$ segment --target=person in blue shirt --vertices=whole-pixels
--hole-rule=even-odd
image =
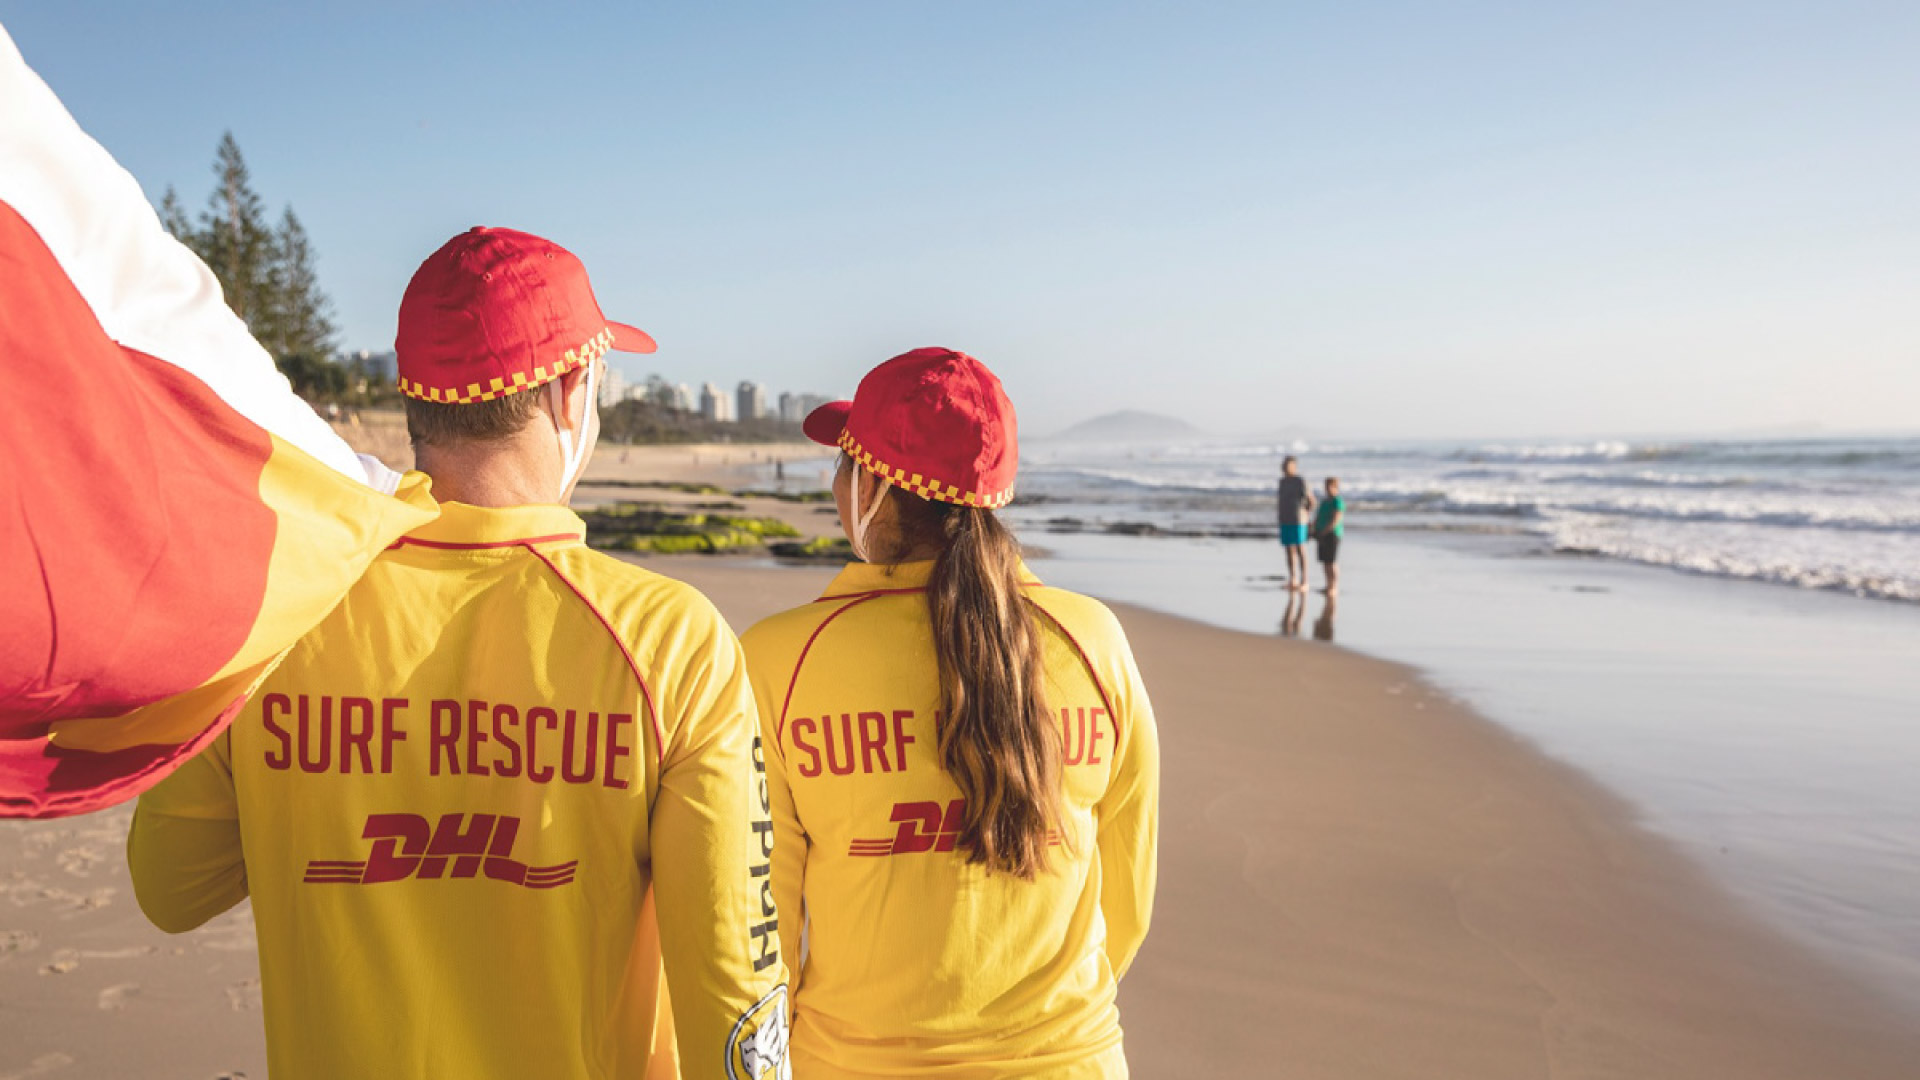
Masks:
[[[1325,499],[1319,504],[1314,523],[1313,534],[1317,542],[1317,556],[1324,569],[1326,585],[1322,591],[1330,597],[1338,594],[1338,577],[1337,556],[1341,538],[1344,532],[1344,501],[1340,495],[1340,485],[1337,478],[1329,477],[1325,482]]]

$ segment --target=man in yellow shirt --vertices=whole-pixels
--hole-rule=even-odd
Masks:
[[[441,514],[388,549],[327,619],[296,646],[216,744],[141,799],[128,843],[138,901],[161,929],[184,932],[251,896],[258,930],[269,1057],[273,1077],[672,1077],[677,1059],[690,1077],[786,1077],[786,974],[770,881],[772,816],[751,696],[738,643],[713,607],[692,588],[586,549],[582,520],[564,507],[598,433],[594,386],[607,350],[653,351],[645,333],[604,319],[578,260],[555,244],[512,230],[476,229],[454,238],[420,267],[403,298],[396,352],[420,469],[398,482],[431,486]]]

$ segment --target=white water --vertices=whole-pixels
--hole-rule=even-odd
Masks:
[[[1920,438],[1849,439],[1678,443],[1330,445],[1224,445],[1137,449],[1035,444],[1023,457],[1021,492],[1074,504],[1061,512],[1103,524],[1122,521],[1234,530],[1272,527],[1274,486],[1281,456],[1296,453],[1316,491],[1325,476],[1339,475],[1355,528],[1515,533],[1533,538],[1546,550],[1621,560],[1711,575],[1846,592],[1865,597],[1920,602]]]

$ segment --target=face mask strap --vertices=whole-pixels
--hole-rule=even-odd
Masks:
[[[583,467],[587,443],[585,438],[588,414],[586,410],[594,407],[594,364],[588,363],[581,387],[583,402],[577,420],[580,437],[576,443],[562,418],[564,411],[564,395],[561,389],[561,379],[556,379],[549,383],[551,408],[563,464],[563,472],[559,495],[563,498]]]
[[[855,555],[863,561],[869,561],[865,541],[868,527],[884,501],[884,497],[891,486],[891,479],[883,478],[872,505],[868,508],[865,514],[861,514],[859,504],[859,474],[856,467],[856,472],[851,478],[851,508],[854,519],[851,540]]]

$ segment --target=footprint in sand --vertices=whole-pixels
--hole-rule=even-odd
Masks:
[[[130,959],[158,954],[163,950],[157,945],[141,945],[109,950],[84,950],[79,955],[88,960],[102,959],[111,960]]]
[[[89,847],[78,847],[61,851],[56,857],[56,864],[70,875],[84,877],[89,875],[93,867],[105,861],[105,857],[97,850]]]
[[[259,1010],[261,1003],[260,982],[256,979],[246,979],[226,987],[226,994],[233,1012]]]
[[[99,993],[97,1001],[98,1008],[103,1011],[119,1011],[127,1007],[129,999],[140,994],[140,986],[136,983],[122,983],[104,989]]]
[[[85,893],[81,893],[41,882],[21,882],[13,891],[15,904],[26,905],[44,902],[66,912],[70,916],[74,913],[97,910],[110,906],[118,890],[112,887],[100,887]]]
[[[37,947],[40,941],[39,936],[32,931],[22,930],[0,930],[0,959],[10,954],[28,951]]]
[[[63,837],[61,833],[51,830],[29,834],[21,843],[21,853],[28,858],[35,858],[51,849],[56,842]]]
[[[55,952],[53,960],[39,969],[39,975],[58,975],[70,973],[80,966],[79,953],[75,950],[68,948],[63,948]]]
[[[40,1056],[33,1060],[24,1071],[16,1071],[0,1074],[0,1080],[22,1080],[47,1073],[74,1064],[75,1059],[69,1055],[61,1052],[54,1052]]]
[[[69,913],[74,913],[98,910],[110,906],[118,890],[111,887],[101,887],[82,894],[56,888],[43,889],[43,897]]]

